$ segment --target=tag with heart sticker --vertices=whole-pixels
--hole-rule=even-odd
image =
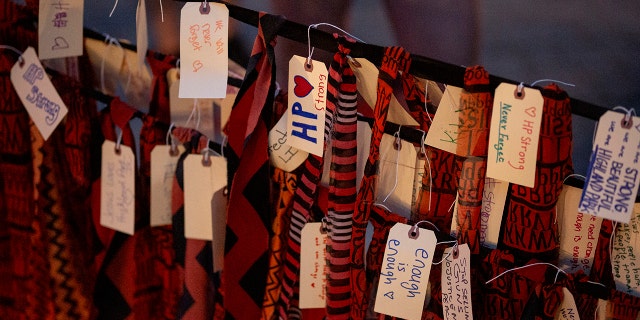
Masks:
[[[490,129],[486,176],[532,188],[535,183],[535,173],[538,148],[539,135],[541,124],[544,100],[539,90],[531,88],[520,88],[516,85],[505,83],[501,83],[495,91]]]
[[[288,109],[287,114],[287,130],[289,137],[286,143],[290,146],[323,157],[324,145],[325,110],[326,104],[328,77],[328,73],[326,67],[323,62],[312,60],[309,65],[306,58],[299,56],[293,56],[289,63]]]

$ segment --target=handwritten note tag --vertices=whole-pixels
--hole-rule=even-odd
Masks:
[[[287,142],[288,138],[287,127],[287,113],[285,113],[271,130],[268,137],[269,145],[268,149],[271,163],[275,166],[290,173],[302,164],[308,158],[308,153],[300,150],[291,146]]]
[[[538,151],[538,144],[544,101],[539,90],[530,88],[523,88],[520,97],[517,93],[517,85],[502,83],[496,88],[491,122],[487,163],[487,176],[528,187],[534,188],[536,163]]]
[[[391,228],[385,249],[377,292],[374,310],[376,312],[407,319],[420,319],[425,301],[429,276],[432,264],[434,252],[437,240],[435,234],[430,230],[418,228],[415,236],[411,234],[413,226],[398,223]]]
[[[640,117],[630,117],[629,123],[623,123],[626,115],[611,111],[607,111],[599,121],[586,180],[579,207],[580,212],[586,213],[624,223],[629,222],[638,190],[640,161]]]
[[[564,185],[557,204],[557,214],[560,228],[559,237],[559,266],[569,273],[574,273],[580,270],[589,275],[593,263],[602,221],[602,218],[584,214],[578,211],[578,206],[582,190],[568,185]]]
[[[613,242],[613,250],[611,256],[613,267],[613,275],[617,290],[640,298],[640,203],[636,203],[634,207],[634,212],[628,224],[618,224],[615,236],[612,240]]]
[[[470,251],[467,243],[456,247],[446,248],[444,252],[444,257],[448,256],[443,263],[443,269],[441,277],[443,313],[446,319],[473,319],[471,300],[471,286]]]
[[[100,225],[131,235],[134,235],[135,221],[135,158],[132,150],[129,146],[119,145],[120,150],[118,154],[116,150],[116,143],[109,140],[105,140],[102,146],[101,180],[100,207]]]
[[[570,291],[566,288],[562,287],[563,295],[563,299],[561,304],[558,308],[555,315],[554,320],[579,320],[580,318],[578,313],[578,309],[574,298]]]
[[[213,194],[226,186],[227,169],[226,158],[210,155],[210,165],[203,164],[203,156],[194,154],[186,157],[184,161],[184,199],[185,221],[185,237],[189,239],[213,240],[212,217],[211,202]]]
[[[495,249],[498,242],[504,209],[509,188],[509,183],[507,182],[491,178],[486,178],[483,191],[481,214],[481,225],[480,240],[482,244],[490,248]]]
[[[326,305],[326,295],[325,291],[326,287],[326,252],[327,234],[321,232],[322,223],[307,223],[303,228],[301,232],[301,248],[300,281],[300,308],[324,308]]]
[[[461,88],[448,85],[445,90],[441,99],[425,140],[426,144],[431,146],[451,153],[456,154],[459,123],[459,117],[458,113],[460,112],[459,103],[462,90]]]
[[[49,137],[68,112],[67,108],[49,79],[36,55],[35,51],[32,47],[28,47],[24,52],[22,56],[22,62],[19,61],[12,67],[10,77],[12,83],[26,110],[45,140]]]
[[[83,54],[83,22],[84,0],[40,0],[39,4],[38,39],[39,59],[49,59],[75,56],[79,56]]]
[[[225,4],[205,2],[201,3],[186,3],[181,11],[180,34],[180,54],[181,60],[180,67],[181,81],[179,93],[179,98],[224,98],[226,94],[228,71],[228,22],[229,12]]]
[[[185,149],[181,146],[177,146],[175,154],[171,152],[171,146],[167,145],[159,145],[154,147],[151,153],[151,174],[150,215],[150,226],[172,225],[172,190],[177,163],[180,155]]]
[[[324,143],[325,114],[327,91],[328,72],[323,62],[312,60],[311,67],[307,67],[306,58],[298,56],[293,56],[289,62],[289,88],[287,118],[287,132],[289,133],[288,144],[293,147],[323,157]]]

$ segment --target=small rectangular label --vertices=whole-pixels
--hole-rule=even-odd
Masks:
[[[172,193],[176,167],[180,154],[185,151],[183,146],[176,146],[178,153],[172,154],[170,145],[156,145],[151,153],[151,186],[150,203],[150,226],[172,225]]]
[[[419,228],[415,238],[409,237],[413,226],[397,223],[391,228],[385,248],[376,297],[374,311],[388,315],[408,319],[421,319],[433,257],[437,240],[433,231],[426,229]]]
[[[46,141],[68,112],[67,108],[54,87],[37,57],[35,51],[32,47],[28,47],[23,53],[21,61],[16,62],[12,68],[10,76],[12,83],[26,110],[45,140]]]
[[[638,297],[640,297],[640,203],[636,203],[634,207],[634,213],[628,223],[619,223],[615,232],[615,237],[612,238],[613,244],[613,250],[611,255],[612,263],[612,271],[616,287],[618,291]]]
[[[459,115],[460,109],[459,105],[462,88],[447,85],[439,104],[431,125],[426,135],[425,143],[431,146],[450,153],[456,154],[457,150],[457,144],[459,125]]]
[[[185,4],[181,11],[180,30],[180,71],[181,79],[179,91],[179,98],[222,98],[226,96],[228,72],[228,24],[229,12],[225,4],[205,2],[191,2]]]
[[[539,135],[541,124],[544,100],[539,90],[530,88],[522,88],[521,97],[517,95],[517,85],[502,83],[496,88],[491,120],[486,176],[532,188],[534,187],[536,165],[538,150]]]
[[[326,287],[327,275],[326,254],[327,234],[321,232],[322,223],[306,223],[301,232],[301,249],[300,282],[300,308],[324,308],[326,305]]]
[[[43,60],[48,59],[78,56],[82,56],[84,43],[83,38],[83,22],[84,0],[40,0],[39,5],[38,38],[38,46],[39,58]]]
[[[319,156],[323,156],[324,146],[325,114],[328,80],[328,72],[323,62],[312,60],[311,62],[312,68],[306,68],[306,58],[299,56],[293,56],[289,62],[289,88],[287,118],[287,132],[289,133],[288,144],[293,147],[313,154]]]
[[[116,153],[116,143],[109,140],[105,140],[102,146],[100,209],[100,225],[131,235],[134,235],[135,223],[135,171],[136,161],[132,150],[129,146],[119,145],[120,151]]]
[[[624,223],[628,223],[631,217],[638,189],[640,164],[640,117],[630,117],[629,128],[623,127],[623,122],[627,115],[608,110],[600,119],[598,124],[589,167],[585,184],[579,206],[579,211],[585,213]]]
[[[459,246],[445,249],[443,256],[445,259],[443,263],[443,270],[441,274],[442,296],[443,312],[446,319],[473,319],[471,299],[471,286],[470,251],[467,243]]]

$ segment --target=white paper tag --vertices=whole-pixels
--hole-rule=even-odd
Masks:
[[[39,5],[38,38],[39,59],[47,59],[77,56],[83,55],[83,22],[84,0],[40,0]]]
[[[442,257],[447,257],[443,263],[443,268],[441,278],[443,312],[446,319],[473,319],[471,300],[471,286],[470,251],[467,244],[462,244],[456,249],[452,247],[445,249]]]
[[[222,271],[224,264],[224,252],[227,218],[226,220],[227,198],[225,191],[226,187],[215,191],[211,199],[212,228],[213,234],[212,233],[213,271],[215,272]]]
[[[409,235],[413,226],[397,223],[391,228],[386,245],[381,269],[374,310],[376,312],[407,319],[421,319],[435,248],[437,240],[432,230],[418,228],[417,238],[413,239]]]
[[[178,93],[181,81],[177,78],[174,82],[170,81],[170,87],[169,91],[170,97],[170,112],[171,122],[182,127],[195,129],[205,135],[210,139],[215,141],[216,136],[215,133],[214,115],[215,103],[214,99],[199,99],[179,98]]]
[[[563,287],[562,289],[563,293],[563,299],[561,304],[558,308],[554,319],[559,320],[579,320],[580,318],[578,313],[578,309],[575,302],[574,297],[568,289]]]
[[[640,161],[640,117],[631,117],[631,128],[625,128],[621,125],[625,115],[612,111],[608,111],[600,118],[597,130],[586,180],[579,206],[579,211],[623,223],[629,222],[632,212],[638,189]]]
[[[209,166],[203,165],[203,155],[192,154],[187,156],[184,162],[184,189],[185,237],[189,239],[212,240],[213,238],[211,201],[213,194],[226,186],[227,178],[227,168],[226,159],[222,157],[213,155],[209,156],[211,162]]]
[[[299,300],[300,308],[324,308],[326,305],[326,281],[327,275],[326,254],[327,234],[321,232],[322,223],[306,223],[301,232],[301,247],[300,270],[300,296]]]
[[[293,147],[319,156],[323,156],[324,146],[324,136],[326,103],[328,80],[328,72],[323,62],[312,60],[312,69],[306,70],[306,58],[299,56],[293,56],[289,62],[289,88],[287,118],[287,132],[289,133],[288,144]]]
[[[613,240],[613,250],[611,255],[614,280],[618,291],[638,297],[640,297],[640,203],[636,203],[634,207],[634,212],[628,224],[618,224]]]
[[[490,248],[495,249],[498,243],[503,214],[507,196],[509,191],[509,183],[507,182],[491,178],[486,178],[483,191],[481,214],[481,225],[480,240],[483,245]]]
[[[172,191],[177,163],[180,155],[184,152],[184,147],[180,145],[176,147],[177,153],[171,155],[171,146],[167,145],[157,145],[151,152],[151,179],[150,210],[150,226],[172,225]]]
[[[287,113],[285,113],[271,130],[268,137],[269,145],[268,149],[271,163],[276,167],[288,172],[291,172],[300,166],[308,158],[308,152],[302,151],[289,145],[287,142],[288,138],[287,129]]]
[[[582,190],[568,185],[564,185],[557,204],[557,214],[560,228],[559,237],[559,267],[569,273],[574,273],[580,270],[589,275],[593,263],[601,226],[602,218],[590,215],[583,214],[578,211],[578,206]]]
[[[181,11],[180,34],[180,65],[181,83],[179,93],[179,98],[224,98],[226,94],[228,73],[228,23],[229,11],[224,4],[209,2],[204,3],[194,2],[185,4]],[[208,12],[205,10],[200,8],[208,8]]]
[[[146,57],[148,46],[148,37],[147,14],[145,0],[138,0],[138,3],[136,11],[136,45],[137,49],[138,65],[142,66],[146,64]]]
[[[455,154],[457,150],[457,142],[459,127],[459,114],[460,108],[459,104],[462,88],[447,85],[439,104],[431,125],[426,135],[425,143],[430,146]]]
[[[544,101],[539,90],[530,88],[522,88],[522,99],[516,96],[517,85],[502,83],[496,88],[491,121],[486,176],[532,188],[534,188],[536,163],[538,151],[538,145]]]
[[[49,79],[36,55],[35,51],[32,47],[28,47],[24,52],[22,56],[22,64],[19,60],[12,68],[10,78],[15,89],[30,117],[46,141],[68,112],[67,108]]]
[[[134,235],[135,223],[135,168],[136,164],[135,157],[131,148],[124,145],[120,145],[120,153],[116,153],[116,143],[109,140],[105,140],[102,146],[100,209],[100,224],[105,227],[113,229],[130,235]]]

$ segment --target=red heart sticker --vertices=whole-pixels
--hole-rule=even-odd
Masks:
[[[294,90],[294,94],[298,97],[300,98],[305,97],[312,91],[314,87],[310,84],[308,80],[302,76],[298,75],[297,75],[295,76],[294,77],[294,84],[295,82]]]

